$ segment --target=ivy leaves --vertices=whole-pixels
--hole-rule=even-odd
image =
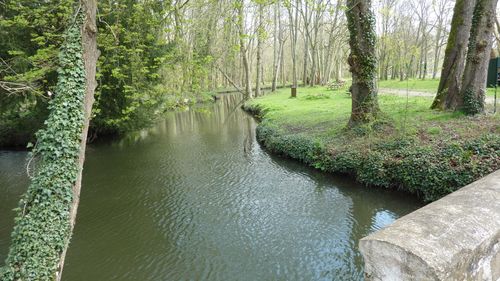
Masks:
[[[18,209],[18,215],[12,236],[12,243],[5,267],[0,270],[0,280],[53,280],[57,271],[60,255],[70,239],[70,209],[73,199],[73,186],[77,180],[78,170],[78,160],[82,129],[84,125],[85,72],[82,58],[81,27],[84,17],[80,14],[67,30],[65,43],[60,53],[60,67],[58,71],[58,80],[55,97],[50,102],[49,107],[50,113],[48,118],[45,122],[45,128],[36,133],[38,141],[32,152],[39,160],[34,178],[26,193],[21,200]]]

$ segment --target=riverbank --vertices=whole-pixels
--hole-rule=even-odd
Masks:
[[[257,138],[269,151],[299,160],[306,164],[328,172],[349,174],[365,185],[400,189],[416,195],[428,202],[438,199],[500,168],[500,116],[490,116],[467,117],[459,113],[449,112],[438,112],[428,109],[433,99],[429,97],[403,97],[391,95],[380,95],[379,102],[383,115],[380,119],[365,126],[349,130],[345,128],[350,115],[351,101],[345,90],[330,91],[323,87],[299,89],[298,98],[294,99],[289,98],[289,89],[284,89],[246,103],[244,109],[252,113],[261,120],[257,130]]]
[[[200,105],[214,103],[217,93],[213,92],[202,92],[196,95],[172,95],[167,98],[162,106],[151,112],[145,112],[143,116],[138,116],[138,120],[133,120],[131,128],[122,128],[122,130],[109,130],[99,127],[91,122],[89,134],[89,142],[93,142],[97,139],[108,140],[120,138],[129,133],[151,127],[153,126],[167,114],[174,111],[183,111],[190,107]],[[35,134],[43,125],[49,113],[44,107],[44,110],[35,114],[31,114],[28,112],[21,113],[15,118],[8,118],[0,115],[0,150],[27,150],[26,146],[29,142],[34,143],[36,142]]]
[[[396,192],[367,189],[351,180],[314,171],[295,161],[274,156],[263,151],[255,141],[255,120],[239,109],[241,94],[225,94],[216,102],[200,108],[170,113],[153,127],[110,142],[92,144],[88,147],[77,223],[66,259],[64,280],[78,281],[95,280],[287,280],[291,278],[299,280],[363,280],[363,263],[357,246],[360,239],[422,206],[415,198]],[[29,182],[26,172],[25,152],[0,152],[0,260],[6,260],[15,213],[10,210],[16,207]]]

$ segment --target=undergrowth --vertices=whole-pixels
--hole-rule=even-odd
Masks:
[[[248,102],[244,107],[248,112],[261,117],[261,121],[257,129],[257,138],[269,151],[299,160],[313,167],[329,172],[350,174],[365,185],[399,189],[416,195],[426,202],[436,200],[500,168],[500,135],[499,116],[467,117],[459,113],[437,112],[427,109],[432,99],[413,96],[407,103],[405,98],[389,96],[380,96],[380,103],[384,115],[377,121],[352,129],[346,129],[350,108],[350,98],[333,93],[329,99],[309,99],[313,95],[323,95],[324,88],[311,88],[300,91],[296,100],[288,99],[288,92],[283,91]]]

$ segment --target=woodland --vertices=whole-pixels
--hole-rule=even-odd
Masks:
[[[100,1],[96,20],[99,55],[96,78],[98,82],[90,129],[92,138],[109,135],[118,135],[145,127],[164,112],[187,104],[210,99],[210,94],[224,88],[237,88],[250,98],[261,95],[261,88],[268,87],[273,91],[276,87],[329,85],[334,82],[350,79],[347,61],[349,54],[348,20],[345,16],[346,1],[143,1]],[[64,30],[74,15],[74,1],[2,1],[0,13],[1,34],[0,53],[0,114],[0,146],[8,147],[23,146],[34,139],[34,135],[48,115],[47,105],[56,87],[59,50],[64,41]],[[449,61],[458,54],[464,65],[469,33],[467,24],[459,25],[458,11],[454,30],[451,24],[455,2],[447,0],[408,1],[386,0],[373,2],[375,26],[374,49],[377,60],[376,75],[377,81],[413,79],[428,80],[440,77],[449,37],[459,41],[449,43]],[[432,107],[444,109],[456,108],[453,102],[440,97]],[[443,96],[447,89],[457,87],[453,85],[442,85],[436,90]],[[472,18],[472,7],[463,7],[465,17]],[[494,20],[492,33],[498,34],[498,21]],[[462,7],[459,0],[456,8]]]
[[[496,0],[259,0],[45,0],[0,0],[0,148],[29,149],[37,168],[29,171],[32,182],[20,201],[6,264],[0,271],[0,280],[60,280],[79,202],[83,167],[87,143],[125,135],[151,126],[169,112],[183,110],[202,103],[212,103],[221,92],[241,93],[242,102],[237,104],[258,118],[257,139],[268,151],[287,156],[324,171],[351,175],[364,185],[400,189],[428,202],[438,199],[483,176],[500,168],[500,131],[495,85],[486,84],[490,59],[500,56],[500,29]]]

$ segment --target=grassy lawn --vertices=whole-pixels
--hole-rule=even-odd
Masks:
[[[433,97],[404,97],[388,95],[379,96],[379,102],[382,113],[378,120],[367,125],[348,130],[346,126],[350,115],[351,100],[344,90],[330,91],[323,87],[299,88],[297,98],[290,98],[290,89],[283,89],[248,102],[244,105],[244,109],[262,117],[257,132],[258,138],[270,151],[300,160],[311,166],[327,171],[353,174],[360,182],[369,185],[399,188],[421,196],[426,201],[434,200],[459,188],[500,167],[500,115],[465,116],[460,113],[434,111],[429,109]]]
[[[418,79],[412,79],[401,81],[399,79],[395,80],[391,80],[379,81],[379,88],[388,89],[403,90],[407,90],[430,93],[435,94],[439,85],[439,79],[428,79],[424,80]],[[494,88],[487,88],[487,95],[493,97],[495,90]],[[498,89],[497,96],[500,96],[500,89]]]
[[[343,90],[331,91],[323,87],[314,88],[300,88],[296,99],[289,98],[290,89],[280,89],[276,93],[267,95],[251,101],[248,105],[260,107],[265,113],[265,119],[294,133],[304,132],[330,140],[341,137],[340,133],[344,131],[350,115],[351,107],[351,98]],[[485,130],[494,130],[499,134],[500,126],[500,115],[494,116],[468,117],[456,112],[440,112],[429,109],[433,99],[429,97],[410,97],[407,102],[405,97],[386,95],[380,95],[379,102],[383,115],[382,119],[391,124],[385,129],[391,131],[386,137],[404,134],[406,136],[419,136],[428,141],[437,140],[442,141],[450,138],[471,137]]]
[[[382,88],[402,90],[410,89],[409,90],[425,92],[434,93],[436,92],[439,84],[439,79],[430,79],[424,80],[416,79],[412,79],[401,81],[399,79],[395,80],[383,80],[379,81],[379,87]]]

